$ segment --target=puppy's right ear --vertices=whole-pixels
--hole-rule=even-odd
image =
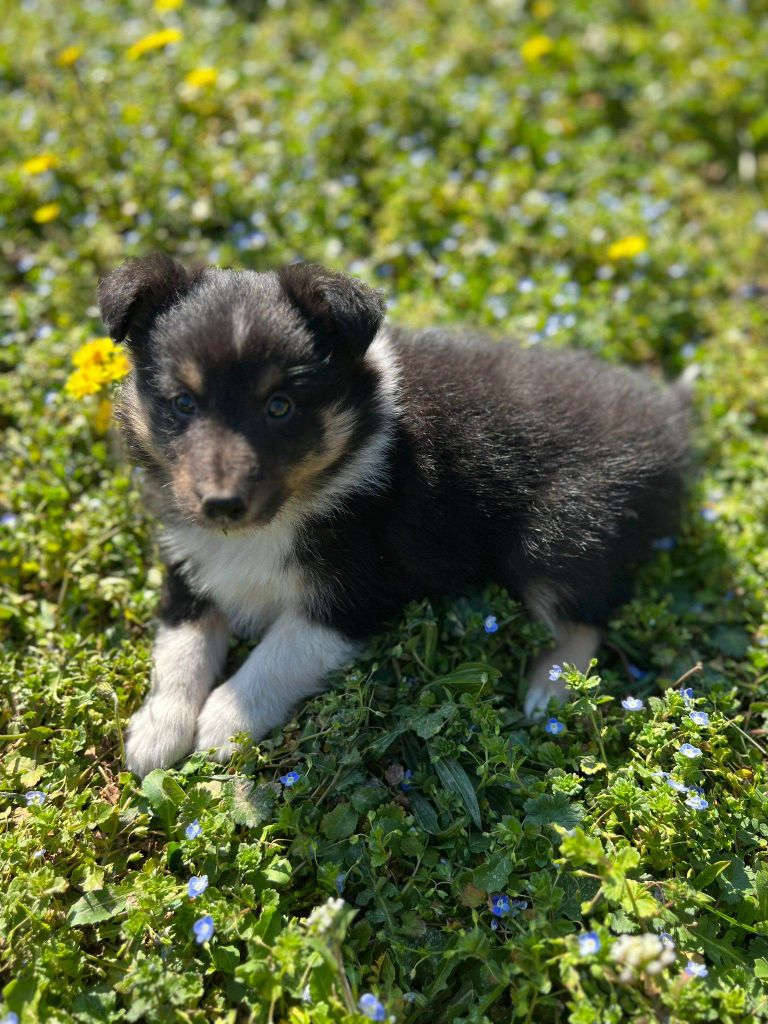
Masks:
[[[130,258],[101,280],[98,287],[98,300],[102,318],[113,341],[123,341],[127,339],[131,348],[138,352],[145,345],[154,322],[160,314],[175,304],[188,291],[189,279],[183,267],[167,255],[157,252],[144,257]]]

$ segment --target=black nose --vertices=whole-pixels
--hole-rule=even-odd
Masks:
[[[243,498],[237,495],[209,495],[203,499],[202,508],[204,515],[211,520],[222,520],[235,521],[240,519],[244,516],[246,509],[246,504]]]

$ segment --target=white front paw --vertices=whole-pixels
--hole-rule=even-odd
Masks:
[[[553,681],[547,679],[534,678],[530,683],[524,702],[525,716],[534,721],[540,720],[546,712],[550,699],[562,703],[566,698],[566,689],[564,683],[559,680]]]
[[[224,683],[210,694],[198,718],[195,745],[197,750],[214,750],[213,757],[219,761],[226,761],[231,757],[238,745],[231,740],[237,733],[247,733],[255,740],[261,739],[272,727],[274,723],[266,721],[232,683]]]
[[[157,767],[167,768],[191,751],[194,744],[196,720],[196,708],[185,703],[176,696],[172,698],[156,694],[149,697],[130,721],[126,742],[126,762],[129,770],[142,777]]]

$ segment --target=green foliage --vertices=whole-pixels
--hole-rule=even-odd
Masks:
[[[399,1022],[683,1022],[768,1020],[768,839],[765,738],[768,715],[768,389],[765,288],[768,44],[764,3],[632,2],[357,3],[145,3],[102,0],[58,5],[25,0],[0,19],[1,245],[0,422],[3,471],[0,480],[0,745],[0,1007],[30,1022],[359,1022],[358,997],[372,991]],[[95,401],[64,396],[72,352],[102,331],[93,302],[96,278],[122,258],[160,246],[183,258],[261,269],[301,256],[351,270],[387,291],[393,317],[409,323],[468,322],[532,343],[573,344],[671,376],[695,362],[699,469],[679,541],[642,572],[636,598],[617,615],[600,655],[599,675],[565,671],[572,693],[558,737],[524,721],[518,698],[527,669],[548,638],[499,590],[407,610],[351,670],[279,732],[222,768],[197,757],[139,782],[121,770],[122,730],[147,687],[151,620],[161,579],[136,478],[94,419]],[[673,937],[676,961],[624,977],[616,941],[662,931]],[[179,29],[181,41],[128,59],[129,45],[159,29]],[[679,682],[700,661],[702,668],[684,680],[710,725],[692,722]],[[662,773],[679,785],[703,787],[707,808],[690,807]],[[211,940],[197,944],[191,927],[208,914],[215,924]],[[595,932],[600,950],[582,954],[578,935]],[[206,891],[190,899],[189,876],[208,875]],[[628,691],[645,700],[640,712],[620,706]],[[708,967],[705,978],[684,973],[689,958]],[[677,752],[686,741],[703,752],[691,761]],[[500,630],[486,635],[482,620],[492,612]],[[301,775],[291,789],[278,781],[290,769]],[[493,915],[503,893],[510,910]]]

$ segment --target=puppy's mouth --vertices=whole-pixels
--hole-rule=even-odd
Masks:
[[[284,503],[282,492],[279,488],[260,489],[258,493],[252,494],[237,491],[217,490],[195,495],[196,500],[192,503],[186,501],[182,503],[197,525],[207,529],[219,529],[227,532],[265,526],[272,520]]]

